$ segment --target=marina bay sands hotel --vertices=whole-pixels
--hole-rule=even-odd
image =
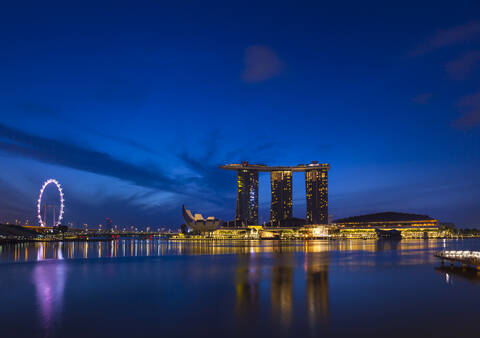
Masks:
[[[244,225],[258,225],[258,184],[259,172],[270,172],[271,182],[271,197],[270,220],[271,225],[276,225],[292,217],[292,172],[305,172],[306,198],[307,211],[306,214],[306,222],[309,224],[328,224],[328,176],[329,164],[320,164],[316,161],[305,165],[303,164],[295,166],[269,166],[258,164],[250,164],[246,161],[239,164],[230,164],[219,166],[223,169],[237,171],[237,187],[236,220],[240,222]]]

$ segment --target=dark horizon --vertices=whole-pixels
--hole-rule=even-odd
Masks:
[[[343,4],[245,2],[238,4],[193,1],[181,4],[168,4],[151,1],[121,1],[103,5],[90,1],[75,4],[56,1],[3,4],[0,16],[0,36],[4,44],[0,56],[1,93],[0,108],[0,222],[30,219],[36,222],[36,202],[42,183],[52,177],[63,185],[65,196],[65,223],[97,225],[109,217],[115,225],[167,226],[176,227],[183,223],[181,206],[223,219],[235,218],[236,174],[218,168],[219,164],[247,162],[278,166],[312,162],[329,163],[329,212],[335,219],[386,211],[422,214],[463,227],[480,227],[480,151],[480,86],[480,3],[466,0],[453,4],[405,1],[400,7],[379,1]],[[304,177],[293,174],[293,217],[305,218],[306,209]],[[270,194],[268,174],[259,174],[259,223],[269,220]]]

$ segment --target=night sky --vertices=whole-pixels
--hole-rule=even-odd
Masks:
[[[65,222],[99,224],[109,217],[118,225],[180,226],[182,203],[195,211],[225,219],[234,218],[236,190],[236,173],[217,169],[219,164],[243,161],[273,165],[294,165],[315,160],[329,164],[329,211],[336,218],[373,212],[394,211],[426,214],[461,227],[480,226],[480,81],[480,3],[476,1],[382,1],[293,2],[123,1],[108,2],[96,1],[12,1],[1,3],[0,18],[0,222],[29,218],[35,224],[36,198],[43,181],[53,177],[63,184],[66,199]],[[304,175],[294,174],[294,216],[305,218]],[[269,175],[260,177],[260,222],[268,221],[270,198]]]

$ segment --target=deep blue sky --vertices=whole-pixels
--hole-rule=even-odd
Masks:
[[[0,221],[29,218],[35,221],[35,203],[42,181],[53,176],[65,186],[66,222],[99,224],[108,216],[118,225],[181,225],[181,203],[202,213],[228,219],[234,216],[236,174],[216,169],[220,163],[243,161],[290,165],[316,160],[330,163],[330,212],[335,218],[379,211],[418,212],[463,226],[480,226],[480,153],[480,4],[476,1],[328,2],[188,2],[137,1],[93,2],[84,1],[40,2],[12,2],[1,5],[0,28]],[[305,209],[303,175],[294,176],[294,216],[304,217]],[[269,177],[261,176],[261,222],[269,219]]]

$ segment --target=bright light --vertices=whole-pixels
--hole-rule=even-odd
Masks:
[[[46,222],[42,219],[41,214],[41,202],[43,194],[44,191],[47,186],[52,183],[56,185],[58,191],[60,196],[60,208],[59,217],[55,225],[53,226],[57,226],[61,224],[61,221],[63,217],[64,209],[64,196],[63,191],[59,182],[54,179],[47,179],[49,180],[45,181],[41,188],[38,200],[37,207],[37,215],[39,220],[40,226],[44,227],[46,226]]]

